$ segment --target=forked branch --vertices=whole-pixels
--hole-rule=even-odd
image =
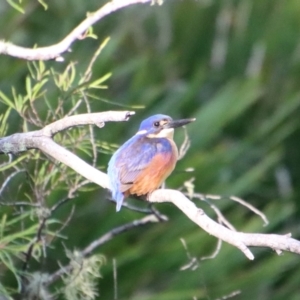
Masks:
[[[246,256],[248,258],[252,260],[254,257],[248,246],[263,247],[267,247],[272,249],[277,252],[284,251],[289,251],[295,253],[300,254],[300,241],[291,238],[291,234],[282,235],[272,234],[249,233],[245,233],[231,230],[209,218],[202,209],[199,208],[191,201],[180,192],[175,190],[166,189],[162,190],[157,190],[152,193],[149,199],[152,202],[171,202],[187,215],[187,217],[208,233],[240,249]]]
[[[68,166],[90,181],[95,183],[104,188],[109,189],[109,182],[107,174],[96,169],[85,162],[77,156],[68,150],[54,142],[52,138],[55,133],[69,128],[73,126],[94,124],[102,127],[105,121],[126,121],[135,112],[125,111],[110,111],[108,112],[79,115],[64,118],[53,123],[40,130],[26,133],[19,133],[9,136],[0,139],[0,154],[20,152],[35,148],[40,150]],[[231,230],[209,218],[202,209],[199,208],[181,192],[174,190],[161,189],[153,192],[149,197],[149,201],[154,203],[161,202],[171,202],[175,205],[191,220],[208,233],[238,248],[250,259],[254,259],[254,256],[248,247],[269,247],[277,252],[284,251],[289,251],[295,253],[300,254],[300,241],[291,238],[290,234],[285,235],[248,233],[239,232]]]

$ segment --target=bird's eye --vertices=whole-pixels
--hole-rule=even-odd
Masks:
[[[158,122],[154,122],[153,126],[154,124],[154,127],[159,127],[160,123]]]

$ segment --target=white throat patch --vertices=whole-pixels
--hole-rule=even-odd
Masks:
[[[146,136],[149,138],[166,138],[173,139],[174,131],[174,129],[172,128],[165,128],[167,129],[162,129],[159,133],[155,134],[150,134]]]

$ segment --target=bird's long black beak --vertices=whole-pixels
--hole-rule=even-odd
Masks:
[[[171,121],[167,124],[166,125],[167,128],[177,128],[183,126],[196,120],[196,118],[191,118],[187,119],[173,120]]]

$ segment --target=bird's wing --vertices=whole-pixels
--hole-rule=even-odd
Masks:
[[[121,183],[120,188],[121,191],[124,192],[130,188],[135,180],[138,176],[149,164],[156,153],[156,148],[155,144],[151,143],[141,143],[137,142],[128,145],[121,153],[116,164],[116,169],[118,169],[118,177]]]

